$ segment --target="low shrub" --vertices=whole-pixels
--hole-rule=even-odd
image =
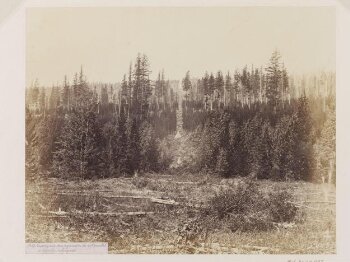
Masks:
[[[281,191],[266,193],[259,189],[258,184],[252,181],[239,183],[236,187],[223,190],[210,199],[207,207],[203,210],[201,214],[203,217],[208,216],[220,222],[219,224],[225,225],[233,231],[262,231],[272,229],[276,223],[287,222],[291,222],[295,220],[298,209],[292,202],[293,195],[290,193]]]
[[[247,213],[251,210],[257,209],[253,206],[259,204],[258,202],[258,190],[256,184],[252,183],[247,184],[239,184],[236,188],[232,188],[226,189],[216,194],[209,202],[209,207],[211,210],[212,214],[220,219],[222,219],[228,216],[233,213],[234,214],[242,214]]]
[[[290,201],[294,198],[290,192],[282,191],[278,191],[280,192],[270,193],[269,200],[269,209],[271,218],[273,222],[292,222],[295,218],[297,214],[298,208]]]
[[[132,184],[139,189],[145,188],[147,186],[148,182],[148,180],[144,178],[138,177],[134,177],[132,180]]]

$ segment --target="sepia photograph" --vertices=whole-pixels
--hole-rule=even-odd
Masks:
[[[336,227],[336,10],[334,6],[152,6],[102,7],[27,7],[25,13],[25,130],[25,244],[40,253],[56,253],[50,243],[92,243],[97,250],[102,245],[109,254],[302,254],[326,255],[337,254]]]

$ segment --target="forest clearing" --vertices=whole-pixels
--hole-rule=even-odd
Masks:
[[[199,212],[216,193],[241,181],[239,178],[225,179],[197,174],[170,175],[162,174],[148,174],[138,178],[115,178],[81,181],[68,181],[57,179],[52,179],[33,184],[26,189],[26,228],[26,242],[109,242],[109,253],[189,253],[276,254],[334,254],[336,233],[335,220],[335,188],[331,186],[326,202],[324,185],[305,182],[285,182],[257,181],[259,190],[268,191],[288,190],[293,193],[293,200],[299,208],[297,216],[293,222],[276,224],[273,228],[266,231],[231,232],[229,221],[222,220],[219,224],[209,226],[210,232],[205,243],[199,236],[185,245],[177,242],[179,236],[178,229],[197,217]]]

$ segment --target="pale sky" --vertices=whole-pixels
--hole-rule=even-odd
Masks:
[[[166,77],[170,79],[182,79],[188,69],[193,77],[201,77],[205,71],[214,72],[221,70],[225,72],[232,71],[245,65],[266,66],[273,49],[278,48],[289,71],[296,73],[306,73],[321,70],[335,70],[335,9],[331,7],[186,7],[133,8],[129,7],[106,7],[100,8],[93,7],[89,8],[31,8],[27,10],[27,31],[26,60],[27,86],[37,77],[41,85],[50,85],[62,82],[65,74],[71,80],[75,72],[79,71],[82,64],[88,81],[121,82],[124,73],[128,72],[130,61],[134,61],[138,53],[144,53],[149,57],[153,79],[159,71],[164,68]]]

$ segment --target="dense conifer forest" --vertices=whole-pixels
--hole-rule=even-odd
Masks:
[[[151,68],[147,56],[138,54],[119,84],[90,83],[82,68],[70,83],[66,76],[61,86],[41,87],[37,79],[30,88],[26,88],[26,178],[30,180],[42,177],[58,177],[70,179],[84,179],[126,176],[150,172],[162,172],[170,169],[171,162],[175,159],[169,159],[160,146],[161,142],[174,136],[176,132],[197,134],[200,138],[197,146],[200,153],[191,171],[207,173],[224,177],[249,176],[258,179],[320,181],[330,179],[335,182],[335,126],[335,78],[333,73],[323,73],[319,75],[296,77],[290,76],[278,51],[274,51],[266,67],[249,66],[226,73],[219,71],[215,73],[206,72],[202,77],[196,78],[191,76],[190,71],[186,72],[182,81],[168,80],[164,71],[159,72],[156,79],[150,80]],[[177,125],[181,120],[181,131]],[[179,108],[182,113],[179,120]]]

